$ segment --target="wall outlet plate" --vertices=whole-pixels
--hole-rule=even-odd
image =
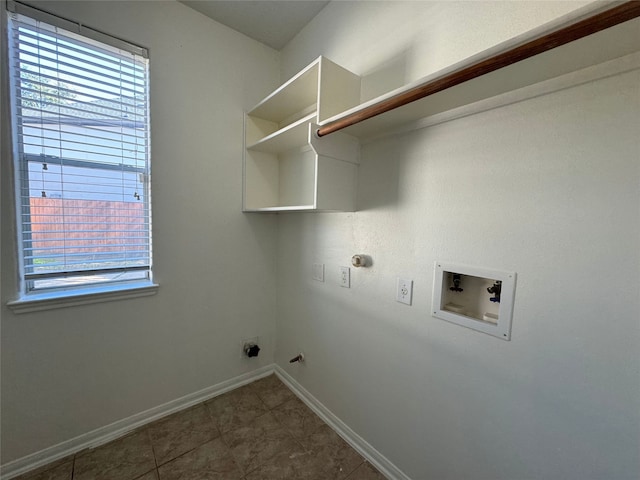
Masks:
[[[397,279],[396,297],[396,301],[408,305],[412,305],[412,298],[413,280],[409,280],[401,278]]]
[[[320,263],[314,263],[312,266],[312,279],[320,282],[324,282],[324,264]]]
[[[340,286],[346,288],[350,288],[350,268],[345,266],[341,266],[340,269]]]

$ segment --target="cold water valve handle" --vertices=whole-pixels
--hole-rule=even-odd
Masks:
[[[456,274],[454,273],[452,278],[453,284],[453,286],[449,288],[450,291],[461,292],[464,290],[460,288],[461,280],[461,274]]]
[[[487,288],[488,293],[489,293],[495,296],[491,297],[490,296],[490,301],[493,302],[499,303],[500,301],[501,289],[501,281],[495,281],[495,282],[492,287]]]

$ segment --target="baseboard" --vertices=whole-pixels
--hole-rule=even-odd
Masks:
[[[410,478],[342,421],[278,365],[269,365],[256,370],[233,378],[126,418],[40,451],[10,462],[0,467],[0,479],[7,480],[88,448],[94,448],[123,436],[134,430],[168,415],[172,414],[269,375],[275,371],[279,378],[307,405],[362,456],[390,480],[410,480]]]
[[[279,366],[275,364],[275,373],[300,399],[362,456],[390,480],[412,480],[383,455],[361,437],[319,401],[283,369]]]
[[[32,454],[10,462],[0,467],[0,476],[1,480],[7,480],[47,464],[76,453],[87,448],[93,448],[123,436],[132,431],[144,425],[217,396],[271,374],[274,370],[274,365],[272,364],[214,385],[126,418]]]

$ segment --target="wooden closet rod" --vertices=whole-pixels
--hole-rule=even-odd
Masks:
[[[486,59],[417,86],[407,91],[322,126],[317,131],[317,135],[321,137],[407,104],[434,94],[515,63],[630,20],[640,16],[640,1],[629,1],[571,24]]]

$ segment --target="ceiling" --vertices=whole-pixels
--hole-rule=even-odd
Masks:
[[[279,51],[330,1],[320,0],[178,0],[184,4],[217,21]]]

